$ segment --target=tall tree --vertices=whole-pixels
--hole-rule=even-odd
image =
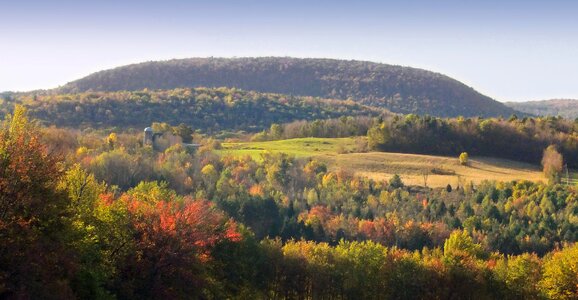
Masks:
[[[558,151],[556,145],[549,145],[544,151],[542,161],[543,171],[546,177],[549,179],[550,183],[559,183],[561,179],[561,174],[563,167],[563,159],[562,155]]]
[[[8,116],[0,127],[0,298],[72,298],[72,291],[67,283],[72,268],[72,255],[67,255],[64,238],[68,227],[65,220],[67,197],[57,191],[56,186],[61,175],[57,157],[50,155],[39,139],[39,132],[36,126],[28,120],[25,108],[16,105],[13,116]]]

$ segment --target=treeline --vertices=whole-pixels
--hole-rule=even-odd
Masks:
[[[399,116],[388,118],[372,127],[368,132],[369,147],[376,150],[424,154],[433,154],[457,156],[462,152],[467,152],[471,155],[487,156],[517,160],[536,164],[540,164],[544,150],[550,145],[556,145],[569,167],[574,168],[578,166],[578,122],[553,117],[543,118],[518,118],[514,116],[507,120],[503,119],[460,118],[450,119],[443,119],[426,116],[408,115],[403,117]]]
[[[323,120],[319,119],[311,121],[302,120],[284,124],[272,124],[270,128],[254,135],[252,139],[257,141],[289,139],[310,137],[331,138],[337,138],[359,136],[365,136],[370,128],[379,120],[373,117],[365,116],[351,117],[353,116],[343,116],[337,119],[331,119]]]
[[[269,275],[268,288],[265,293],[257,294],[259,298],[295,299],[311,298],[316,299],[487,299],[574,299],[578,293],[576,287],[575,268],[578,263],[578,248],[575,244],[553,253],[542,259],[533,254],[524,254],[517,256],[504,256],[498,253],[484,253],[464,232],[456,231],[445,242],[443,248],[411,252],[395,248],[388,248],[372,242],[342,242],[333,247],[326,244],[301,241],[291,241],[282,246],[279,242],[268,242],[262,243],[268,255],[273,257],[265,274]]]
[[[172,89],[186,87],[232,87],[261,92],[267,92],[345,100],[350,99],[360,103],[390,110],[399,113],[429,114],[442,117],[473,116],[496,117],[500,115],[508,116],[516,111],[501,103],[481,94],[460,82],[441,74],[419,69],[368,62],[325,59],[302,59],[286,57],[264,57],[260,58],[197,58],[135,64],[95,73],[59,88],[57,92],[72,93],[92,91],[112,91],[152,89]]]
[[[274,123],[285,123],[294,121],[336,118],[343,116],[377,116],[385,111],[371,108],[348,101],[327,100],[310,97],[298,97],[275,94],[268,94],[223,88],[210,89],[204,88],[181,89],[162,91],[104,92],[69,94],[5,95],[0,113],[5,115],[12,109],[14,102],[25,105],[32,116],[38,119],[45,125],[55,125],[60,127],[125,128],[143,128],[154,122],[164,122],[176,125],[182,123],[197,130],[205,132],[216,132],[222,130],[234,130],[257,131],[267,128]]]

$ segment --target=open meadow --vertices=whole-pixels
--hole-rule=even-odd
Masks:
[[[354,138],[302,138],[285,140],[258,142],[224,143],[218,152],[222,155],[244,156],[248,155],[255,159],[259,160],[262,154],[268,152],[281,152],[293,155],[298,158],[314,158],[326,163],[330,170],[342,169],[376,180],[386,180],[395,174],[399,174],[405,184],[416,185],[425,185],[432,187],[442,187],[450,184],[454,187],[471,181],[478,183],[484,180],[509,181],[522,179],[534,181],[547,181],[542,172],[540,166],[511,160],[483,157],[470,157],[468,166],[460,165],[457,157],[453,157],[397,153],[371,152],[358,152],[365,151],[366,138],[362,137]]]

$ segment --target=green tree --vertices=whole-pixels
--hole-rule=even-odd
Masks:
[[[281,139],[283,134],[283,127],[280,125],[275,123],[273,124],[272,124],[269,131],[270,133],[270,137],[275,140]]]
[[[100,183],[95,179],[94,175],[88,173],[80,167],[80,165],[76,164],[67,171],[59,184],[59,188],[67,192],[69,196],[71,208],[80,219],[85,216],[94,209],[95,203],[98,199],[99,195],[104,193],[106,189],[106,185],[104,183]]]
[[[468,233],[464,230],[457,230],[452,232],[449,238],[445,241],[444,246],[444,255],[470,255],[476,257],[481,257],[485,255],[480,244],[475,243]]]
[[[540,285],[544,293],[548,298],[555,299],[576,299],[578,296],[578,243],[574,243],[573,245],[567,247],[560,251],[554,253],[545,259],[543,273],[543,278]]]
[[[503,298],[516,299],[531,299],[539,295],[538,283],[541,277],[541,270],[542,268],[540,258],[535,254],[524,253],[524,254],[516,256],[508,256],[503,259],[500,259],[494,271],[497,275],[498,279],[506,284],[507,292],[507,297]]]
[[[395,188],[400,188],[404,186],[404,184],[399,175],[395,173],[389,181],[389,187],[392,188],[397,189]]]
[[[73,287],[77,296],[84,299],[91,298],[108,298],[109,294],[104,287],[110,281],[115,270],[113,259],[110,254],[116,246],[110,242],[115,238],[116,232],[113,227],[122,228],[121,223],[109,223],[107,218],[102,218],[105,207],[100,207],[100,197],[106,193],[106,185],[97,181],[93,175],[86,172],[79,165],[75,165],[66,172],[58,186],[64,193],[68,194],[70,218],[72,226],[72,232],[68,247],[74,250],[80,262],[77,273],[72,282]]]
[[[214,191],[215,185],[216,184],[218,179],[219,179],[219,174],[215,167],[211,164],[206,164],[201,170],[202,178],[208,192],[210,192]]]
[[[181,137],[183,143],[191,143],[192,141],[192,136],[194,132],[192,128],[181,122],[178,126],[173,128],[173,133],[177,136]]]

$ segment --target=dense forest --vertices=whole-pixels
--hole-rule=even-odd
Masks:
[[[444,117],[471,116],[508,116],[514,113],[513,109],[502,104],[449,77],[436,73],[419,69],[368,62],[324,59],[269,58],[195,58],[136,64],[98,72],[65,85],[53,92],[60,93],[73,93],[93,91],[114,91],[152,89],[166,89],[200,87],[232,87],[255,91],[346,100],[349,99],[363,104],[387,109],[393,112],[424,114]]]
[[[554,99],[550,100],[535,101],[519,102],[508,102],[504,104],[511,107],[519,111],[539,116],[561,116],[565,118],[572,119],[578,118],[578,100],[574,99]]]
[[[298,97],[275,94],[267,94],[224,88],[211,89],[204,88],[180,89],[164,91],[106,92],[95,92],[75,94],[60,94],[56,95],[46,94],[5,94],[0,101],[0,114],[6,115],[16,102],[27,106],[32,116],[42,121],[43,124],[69,127],[98,128],[106,127],[133,128],[143,128],[154,122],[167,122],[175,125],[181,123],[200,131],[238,130],[255,131],[267,128],[273,123],[283,123],[300,120],[328,119],[343,116],[376,116],[388,113],[383,109],[372,108],[349,101],[328,100],[310,97]]]
[[[509,182],[462,183],[441,189],[407,186],[396,176],[386,181],[375,181],[355,176],[345,171],[332,171],[314,159],[299,159],[283,154],[265,154],[260,158],[218,156],[214,150],[220,146],[209,137],[196,152],[178,143],[161,151],[141,143],[142,135],[121,132],[108,134],[53,127],[40,128],[28,119],[26,109],[17,105],[0,128],[0,298],[148,299],[153,298],[190,299],[257,298],[290,299],[319,298],[344,299],[481,299],[574,299],[578,294],[578,192],[574,186],[523,181]],[[167,125],[155,124],[167,130],[176,130]]]

